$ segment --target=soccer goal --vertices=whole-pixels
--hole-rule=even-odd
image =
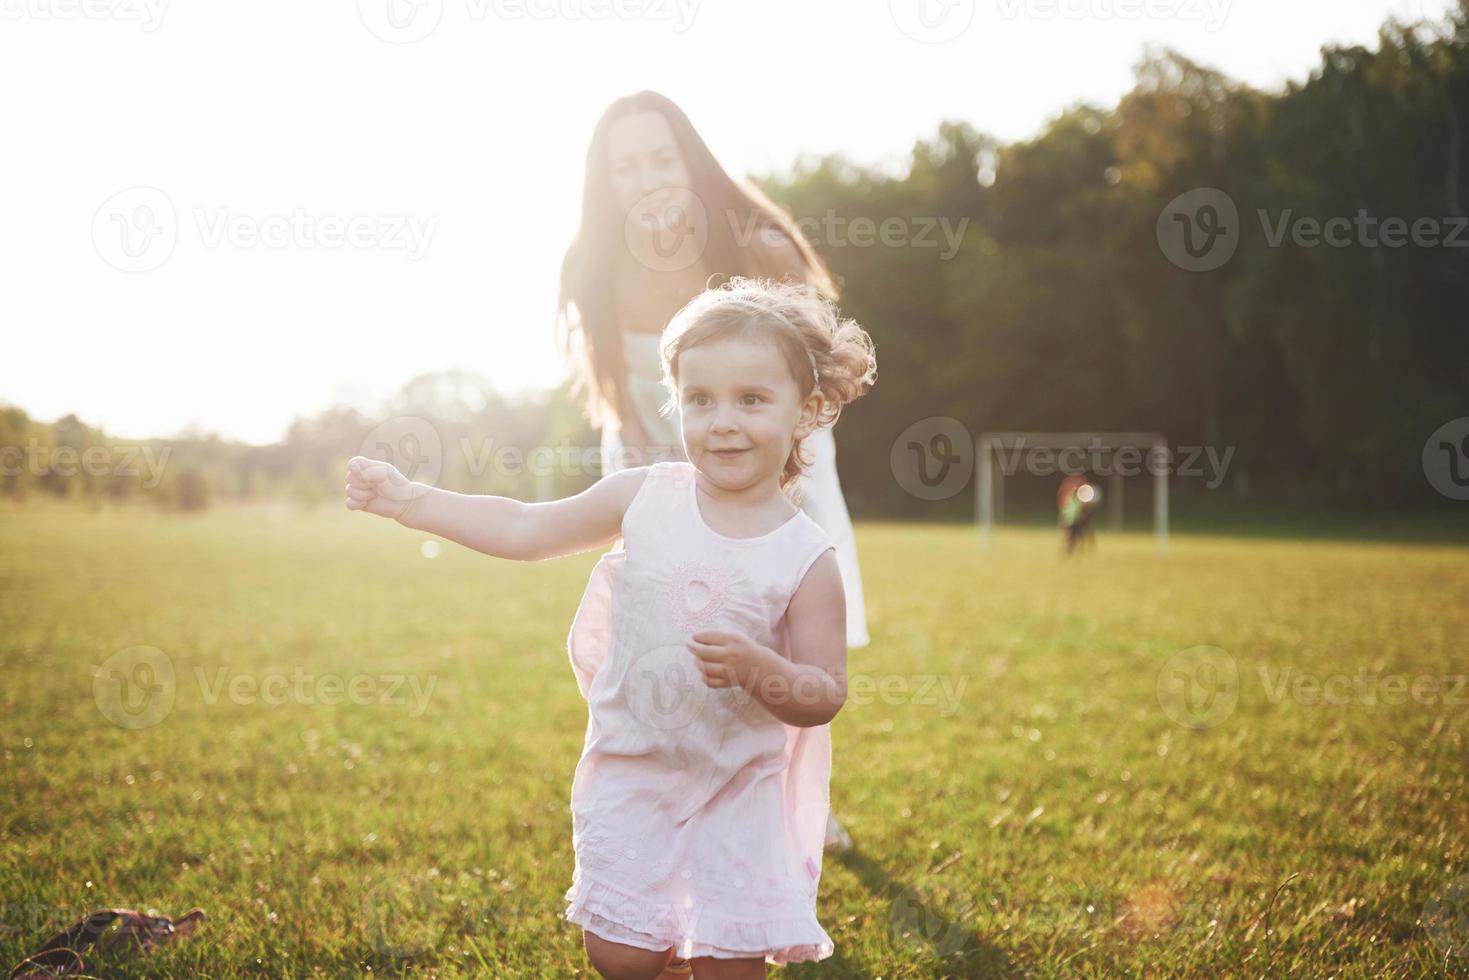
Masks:
[[[974,445],[979,477],[976,481],[976,514],[981,548],[988,547],[992,527],[1004,521],[1005,477],[1020,473],[1061,478],[1076,473],[1107,481],[1102,503],[1107,509],[1112,530],[1122,529],[1125,477],[1150,474],[1153,485],[1153,523],[1157,553],[1167,552],[1169,519],[1168,477],[1171,467],[1171,453],[1166,438],[1160,433],[1053,433],[999,432],[982,434]]]

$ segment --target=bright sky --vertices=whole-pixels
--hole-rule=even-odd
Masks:
[[[1371,43],[1386,16],[1439,15],[1449,0],[410,0],[258,0],[246,5],[177,0],[0,0],[0,121],[7,141],[0,319],[5,335],[0,397],[47,421],[71,411],[123,438],[172,435],[188,424],[252,442],[275,441],[293,417],[346,401],[369,409],[414,374],[456,367],[482,373],[507,391],[553,384],[565,375],[553,341],[552,316],[560,258],[576,227],[585,150],[595,120],[613,97],[652,87],[678,102],[731,173],[783,170],[799,155],[839,151],[860,162],[895,166],[945,118],[961,118],[1006,140],[1029,136],[1070,102],[1116,103],[1146,42],[1159,42],[1262,88],[1307,75],[1323,42]]]

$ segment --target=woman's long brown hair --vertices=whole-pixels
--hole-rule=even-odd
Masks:
[[[703,205],[710,224],[703,260],[716,276],[764,276],[778,279],[794,270],[780,266],[764,238],[771,229],[782,233],[797,250],[805,282],[834,300],[839,292],[825,263],[798,230],[791,217],[750,182],[733,180],[717,161],[682,110],[666,96],[647,90],[615,100],[598,120],[588,149],[580,227],[562,262],[557,318],[562,353],[576,365],[572,397],[585,397],[584,414],[596,427],[619,424],[627,369],[613,309],[614,251],[623,247],[623,219],[613,199],[607,137],[615,120],[638,111],[655,111],[665,116],[690,177],[691,190]],[[749,237],[743,247],[736,238],[736,228]],[[579,333],[580,349],[573,343]]]

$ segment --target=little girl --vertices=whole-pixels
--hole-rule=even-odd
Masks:
[[[664,379],[680,410],[686,459],[613,472],[573,498],[529,505],[504,497],[462,495],[409,481],[389,464],[355,456],[349,463],[346,504],[499,557],[539,561],[621,541],[597,563],[568,635],[569,658],[589,711],[585,745],[570,791],[576,864],[564,917],[581,926],[590,962],[607,979],[654,980],[676,956],[690,960],[697,979],[765,977],[765,965],[825,959],[835,950],[815,911],[827,817],[830,761],[829,723],[846,700],[846,616],[840,571],[831,538],[788,496],[803,469],[802,440],[835,422],[844,404],[861,396],[876,379],[873,345],[866,332],[805,286],[738,277],[691,300],[667,326],[661,348]]]

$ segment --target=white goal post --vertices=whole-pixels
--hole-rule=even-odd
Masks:
[[[1110,478],[1106,492],[1111,528],[1121,530],[1123,518],[1123,489],[1125,476],[1147,473],[1153,477],[1153,518],[1155,542],[1159,555],[1167,552],[1169,519],[1168,476],[1171,466],[1171,453],[1166,438],[1160,433],[1058,433],[996,432],[982,434],[975,442],[975,455],[978,466],[976,485],[976,513],[981,548],[988,547],[992,526],[1004,520],[1004,477],[1022,471],[1042,476],[1081,473]]]

